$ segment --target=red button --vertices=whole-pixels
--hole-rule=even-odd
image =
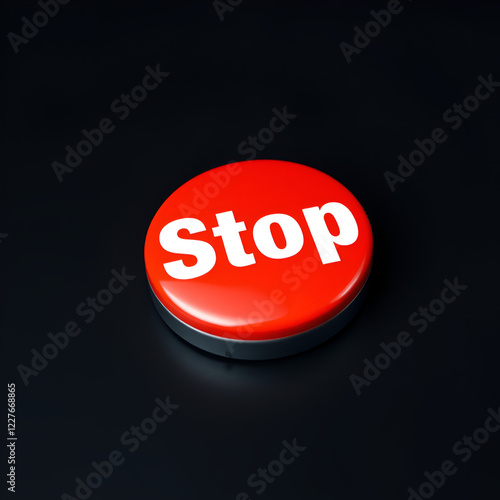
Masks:
[[[371,267],[373,243],[369,221],[359,202],[343,185],[324,173],[301,164],[272,160],[253,160],[218,167],[191,179],[167,198],[152,220],[145,240],[145,262],[147,275],[156,307],[169,326],[190,343],[215,354],[244,359],[263,359],[289,355],[317,345],[333,335],[350,320],[359,307]]]

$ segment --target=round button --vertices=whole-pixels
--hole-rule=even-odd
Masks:
[[[372,263],[373,241],[370,223],[360,203],[343,185],[324,173],[300,164],[274,160],[254,160],[230,164],[207,171],[188,181],[167,198],[152,220],[145,240],[145,265],[154,303],[165,322],[180,336],[195,346],[215,354],[242,359],[266,359],[290,355],[312,347],[331,337],[350,321],[360,306]]]

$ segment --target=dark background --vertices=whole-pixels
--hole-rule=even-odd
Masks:
[[[22,19],[41,9],[35,2],[2,2],[3,63],[3,151],[1,189],[0,247],[2,352],[6,383],[17,383],[17,499],[60,498],[64,492],[74,496],[77,476],[83,479],[114,449],[123,451],[126,461],[92,494],[91,499],[233,499],[243,490],[253,499],[404,499],[425,480],[424,471],[436,471],[444,460],[453,459],[459,469],[433,497],[444,499],[491,499],[500,497],[498,474],[500,433],[492,437],[463,465],[451,450],[455,442],[484,424],[488,409],[500,407],[498,367],[498,185],[500,92],[494,93],[454,132],[442,122],[443,111],[474,92],[479,74],[500,81],[499,4],[475,2],[402,2],[404,10],[348,64],[338,46],[342,42],[353,43],[354,29],[371,21],[370,10],[386,9],[387,2],[243,2],[220,20],[211,2],[80,2],[72,0],[15,55],[6,34],[21,31]],[[314,350],[290,358],[266,362],[231,362],[200,352],[175,336],[158,316],[149,297],[143,262],[143,245],[148,225],[161,203],[181,184],[207,169],[246,158],[237,152],[238,144],[268,125],[273,109],[285,107],[298,117],[257,156],[304,163],[334,176],[357,196],[373,222],[375,257],[370,293],[363,309],[342,334]],[[397,170],[397,156],[414,150],[413,140],[428,137],[435,127],[445,128],[450,138],[392,194],[382,174]],[[59,184],[50,163],[64,161],[66,145],[76,146],[83,128],[95,128],[104,116],[112,119],[117,128]],[[402,329],[411,332],[415,342],[358,397],[348,377],[362,374],[364,358],[372,360]],[[78,321],[83,331],[25,387],[17,370],[18,364],[31,365],[31,349],[40,350],[70,320]],[[128,453],[120,442],[122,433],[151,415],[156,397],[181,405],[135,453]],[[107,285],[113,268],[137,276],[88,326],[74,313],[77,305]],[[419,335],[407,322],[410,314],[439,296],[445,279],[457,278],[469,288]],[[111,102],[141,82],[148,64],[171,74],[122,122],[110,110]],[[279,456],[283,439],[308,448],[259,496],[247,484],[247,477]]]

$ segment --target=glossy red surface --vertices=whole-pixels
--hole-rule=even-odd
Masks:
[[[366,282],[371,268],[373,243],[371,227],[363,208],[347,189],[328,175],[304,165],[273,160],[254,160],[223,166],[206,172],[190,180],[170,195],[157,212],[150,225],[145,242],[145,261],[148,280],[158,299],[174,315],[192,327],[223,338],[253,340],[278,339],[306,331],[337,315],[353,300]],[[341,203],[353,214],[359,234],[352,244],[334,246],[340,261],[323,263],[302,209],[321,207],[329,202]],[[206,229],[191,235],[187,229],[178,230],[178,238],[207,242],[215,251],[215,265],[203,275],[189,279],[178,279],[167,273],[164,264],[180,260],[183,266],[195,266],[199,260],[193,255],[181,254],[165,250],[160,243],[160,233],[167,224],[182,218],[198,219]],[[303,237],[303,245],[295,255],[279,259],[266,256],[257,247],[253,234],[255,222],[271,214],[283,214],[293,217],[300,227]],[[232,211],[236,222],[244,222],[246,229],[238,233],[246,255],[253,254],[255,263],[238,267],[230,264],[222,236],[214,236],[213,228],[219,225],[216,214]],[[296,249],[300,247],[299,234],[292,220],[288,241],[277,223],[269,227],[277,249]],[[333,215],[327,214],[323,219],[331,235],[337,236],[340,230]]]

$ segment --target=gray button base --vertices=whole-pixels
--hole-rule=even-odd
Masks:
[[[359,310],[365,298],[367,287],[367,282],[362,289],[349,305],[333,318],[310,330],[284,338],[269,340],[241,340],[227,339],[202,331],[190,326],[172,314],[159,300],[150,286],[150,291],[156,308],[162,318],[175,333],[191,344],[205,351],[227,358],[246,360],[264,360],[289,356],[306,350],[316,346],[332,337],[348,324]]]

